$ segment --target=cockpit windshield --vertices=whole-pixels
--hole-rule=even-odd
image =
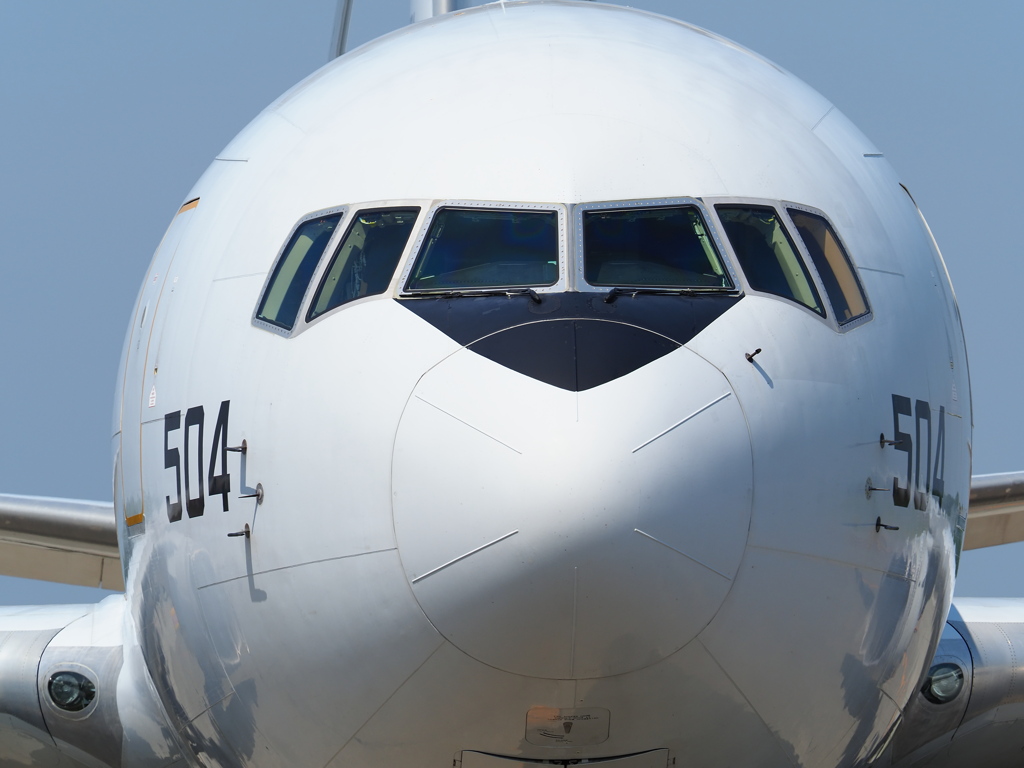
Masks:
[[[332,238],[342,214],[336,213],[329,215],[310,219],[300,223],[287,244],[269,280],[256,313],[256,319],[290,331],[295,323],[305,293],[323,253]]]
[[[449,207],[437,210],[406,286],[407,291],[423,292],[522,287],[540,287],[554,285],[559,278],[558,212],[553,210],[477,209]]]
[[[324,274],[307,316],[309,321],[345,303],[370,295],[383,293],[388,288],[417,218],[420,209],[415,207],[358,211]]]
[[[766,205],[733,204],[716,206],[716,210],[750,287],[755,290],[777,295],[802,304],[820,315],[825,316],[817,291],[793,242],[774,208]]]
[[[732,288],[732,284],[697,206],[680,206],[633,208],[625,210],[592,210],[583,212],[584,275],[587,283],[593,286],[626,286],[700,290]]]

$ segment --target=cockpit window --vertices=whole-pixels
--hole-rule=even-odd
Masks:
[[[559,279],[558,212],[553,210],[480,209],[448,207],[437,210],[406,286],[406,290],[419,292],[522,287],[538,287],[554,285]]]
[[[791,238],[781,222],[775,209],[769,206],[729,205],[718,205],[715,209],[750,287],[755,290],[773,294],[799,303],[823,316],[825,312],[817,292]]]
[[[341,214],[337,213],[308,220],[300,224],[293,234],[277,263],[256,313],[256,318],[288,330],[293,327],[304,296],[317,265],[341,218]]]
[[[689,204],[685,206],[633,208],[624,210],[589,210],[583,212],[582,226],[584,253],[584,275],[587,283],[593,286],[607,286],[709,289],[732,288],[732,283],[717,252],[698,208]]]
[[[385,209],[359,211],[353,218],[321,281],[307,316],[309,321],[343,304],[365,296],[383,293],[388,288],[419,213],[420,208],[389,208]]]
[[[829,223],[821,216],[799,209],[790,208],[789,213],[821,279],[840,326],[869,313],[866,299],[849,257]]]

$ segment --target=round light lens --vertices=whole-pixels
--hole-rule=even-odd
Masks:
[[[933,666],[930,670],[923,687],[922,692],[926,699],[936,704],[942,704],[952,701],[962,690],[964,682],[964,672],[958,665],[951,663],[943,663]]]
[[[48,691],[53,702],[60,709],[71,712],[78,712],[86,708],[95,699],[96,689],[94,683],[82,674],[69,671],[62,671],[52,675],[48,684]]]

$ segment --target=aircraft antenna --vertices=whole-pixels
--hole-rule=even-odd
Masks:
[[[454,11],[472,7],[474,3],[470,0],[410,0],[410,23],[413,23]]]
[[[351,11],[354,0],[338,0],[335,20],[334,31],[329,58],[330,61],[344,54],[347,46],[347,41],[351,15]]]

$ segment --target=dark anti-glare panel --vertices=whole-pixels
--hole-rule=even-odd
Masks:
[[[693,296],[621,294],[606,302],[606,293],[541,293],[539,303],[527,295],[501,296],[429,296],[397,299],[398,303],[455,341],[496,362],[554,386],[573,391],[587,390],[633,371],[688,342],[743,298],[739,296],[721,294]]]
[[[538,380],[569,391],[584,391],[626,375],[676,349],[681,345],[664,337],[637,327],[615,322],[588,320],[555,320],[536,322],[518,326],[496,333],[469,345],[469,349],[497,363]]]
[[[563,389],[577,391],[576,354],[574,335],[574,321],[564,320],[553,320],[520,325],[488,336],[470,345],[469,349],[495,362],[535,379]]]
[[[468,345],[497,331],[540,320],[580,319],[617,321],[656,332],[684,345],[742,299],[738,296],[717,294],[700,296],[620,295],[610,302],[605,301],[606,293],[540,293],[541,302],[536,303],[527,296],[428,296],[396,299],[398,303],[462,345]]]
[[[634,326],[614,322],[577,320],[575,324],[577,391],[584,391],[626,375],[680,347],[680,345],[662,336]]]

